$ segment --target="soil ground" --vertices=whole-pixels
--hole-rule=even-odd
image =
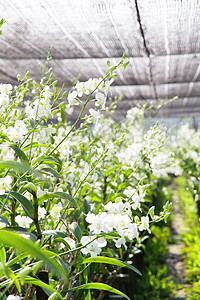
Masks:
[[[185,289],[189,287],[188,286],[185,282],[185,275],[186,269],[184,265],[184,263],[182,259],[181,249],[182,249],[184,245],[181,236],[185,231],[184,220],[181,211],[179,203],[179,200],[176,195],[174,186],[172,186],[172,213],[173,219],[172,217],[171,232],[171,236],[173,243],[169,244],[169,250],[166,261],[171,276],[171,280],[175,283],[176,287],[175,294],[171,296],[171,299],[187,299],[187,295],[185,291]]]

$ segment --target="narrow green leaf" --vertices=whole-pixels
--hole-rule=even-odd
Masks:
[[[111,287],[111,286],[108,285],[103,283],[99,283],[93,282],[95,283],[90,283],[84,284],[74,288],[68,290],[68,292],[74,291],[76,290],[89,289],[93,289],[104,290],[118,295],[122,296],[127,299],[130,300],[131,300],[128,296],[116,289]]]
[[[13,192],[15,191],[9,193],[22,205],[22,206],[27,215],[32,219],[34,219],[34,208],[32,204],[26,197],[22,195],[17,192]]]
[[[81,262],[78,262],[78,266],[80,264],[92,263],[90,262],[98,263],[102,263],[114,265],[131,269],[133,271],[142,276],[141,272],[137,269],[131,265],[119,260],[112,258],[100,256],[95,257],[97,258],[93,258],[91,257],[83,259]]]
[[[46,168],[41,168],[41,172],[45,173],[46,174],[50,174],[56,177],[56,178],[60,178],[61,176],[57,171],[52,168],[48,167],[44,167]]]
[[[26,164],[21,162],[13,161],[1,161],[0,164],[0,169],[6,169],[6,168],[15,170],[17,172],[23,173],[29,170],[29,166]]]
[[[31,241],[36,242],[37,238],[34,234],[30,232],[25,228],[18,226],[9,226],[8,228],[8,225],[5,229],[6,230],[14,232],[18,234],[24,238],[26,239],[33,240]],[[4,228],[2,228],[3,231]]]
[[[6,266],[7,265],[9,267],[15,264],[20,262],[20,261],[28,256],[28,254],[26,253],[22,253],[24,254],[21,254],[12,259],[11,261],[7,262]]]
[[[34,285],[38,286],[47,290],[51,292],[52,293],[56,293],[56,294],[61,300],[65,300],[64,299],[59,292],[55,291],[57,290],[47,284],[43,282],[38,279],[30,277],[28,277],[24,279],[25,282],[30,284],[30,283]]]
[[[28,183],[24,185],[23,186],[24,189],[29,189],[35,192],[37,192],[37,187],[31,182]]]
[[[42,231],[42,235],[53,235],[58,237],[63,238],[67,237],[67,235],[60,231],[54,230],[47,230],[43,232]]]
[[[1,216],[0,217],[0,222],[2,222],[9,226],[10,225],[9,221],[5,218]]]
[[[51,156],[49,157],[42,156],[38,158],[32,163],[42,163],[40,162],[47,164],[55,164],[59,165],[61,164],[60,161],[55,158]]]
[[[110,62],[111,61],[107,60],[107,66],[110,67]]]
[[[118,190],[121,191],[119,190],[123,190],[130,184],[128,182],[124,182],[118,185]]]
[[[61,198],[67,200],[75,207],[77,207],[77,205],[76,201],[73,197],[68,194],[64,192],[56,192],[54,193],[47,193],[43,195],[38,198],[39,203],[40,203],[48,199],[55,198]]]
[[[20,162],[15,161],[11,161],[7,160],[9,161],[1,161],[0,164],[0,169],[9,169],[13,170],[18,173],[27,173],[25,172],[31,173],[36,177],[41,177],[41,172],[36,170],[32,170],[26,161],[24,161],[24,160]]]
[[[132,168],[128,168],[124,173],[124,175],[127,177],[131,177],[129,176],[133,173],[133,169]]]
[[[155,206],[153,206],[149,209],[148,213],[151,217],[153,221],[154,217],[155,213],[154,214],[155,208]]]
[[[4,246],[3,248],[3,243],[0,248],[0,260],[3,265],[7,264],[6,263],[6,252]]]
[[[6,246],[13,247],[13,248],[18,250],[23,253],[25,252],[32,256],[33,257],[35,257],[39,260],[43,260],[56,274],[60,274],[60,275],[64,280],[66,283],[68,280],[68,278],[60,265],[56,260],[57,259],[49,258],[45,253],[43,250],[39,249],[37,245],[36,245],[32,242],[22,237],[14,232],[12,232],[5,230],[1,229],[0,232],[0,242],[1,242]],[[54,255],[52,252],[52,256]]]
[[[55,292],[51,294],[48,298],[48,300],[56,300],[57,298],[57,292]]]
[[[77,239],[79,241],[81,240],[82,234],[81,230],[79,226],[76,222],[73,222],[69,227],[70,230],[74,235]]]
[[[13,284],[15,284],[15,285],[17,288],[19,293],[21,293],[21,287],[19,281],[17,277],[12,270],[10,270],[6,265],[4,268],[5,274],[6,272],[7,277],[11,279]]]
[[[64,192],[55,192],[56,195],[62,198],[67,200],[75,207],[77,207],[77,204],[75,199],[70,195]]]
[[[85,198],[83,202],[84,209],[86,214],[88,214],[88,213],[90,210],[90,205],[89,200]]]
[[[110,169],[108,169],[104,170],[104,175],[107,177],[116,171],[116,170],[121,169],[122,165],[120,164]]]
[[[126,68],[126,66],[130,63],[128,62],[124,63],[123,65],[124,71]]]
[[[29,162],[28,158],[24,152],[15,145],[10,145],[10,148],[12,148],[20,159],[24,161]]]

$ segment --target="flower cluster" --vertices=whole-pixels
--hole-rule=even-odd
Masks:
[[[8,84],[0,84],[0,112],[2,113],[9,104],[10,102],[10,96],[12,89],[12,85]]]
[[[51,117],[51,101],[50,101],[52,94],[50,90],[49,86],[45,86],[43,91],[41,97],[35,100],[34,101],[32,104],[28,104],[26,107],[25,111],[27,115],[28,118],[34,120],[46,117],[47,119],[50,115]]]
[[[139,242],[139,231],[148,230],[150,233],[149,226],[149,217],[145,216],[141,217],[141,222],[136,217],[137,223],[133,221],[131,206],[129,202],[124,202],[120,201],[115,203],[109,202],[104,206],[105,211],[100,213],[96,214],[89,212],[86,217],[86,221],[90,224],[88,227],[90,231],[90,236],[83,236],[81,240],[82,245],[85,245],[90,242],[91,243],[81,250],[83,254],[91,253],[89,254],[93,257],[96,257],[107,244],[105,238],[96,238],[98,235],[111,233],[115,232],[119,235],[114,240],[116,248],[119,248],[123,245],[125,249],[127,249],[126,242],[135,240],[136,238]],[[95,240],[93,241],[91,240],[95,238]]]

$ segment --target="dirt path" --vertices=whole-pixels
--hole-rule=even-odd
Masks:
[[[173,217],[172,222],[171,237],[174,242],[173,244],[169,244],[169,251],[168,253],[166,262],[168,266],[169,272],[170,270],[171,279],[176,285],[175,295],[172,295],[171,299],[186,299],[187,297],[186,293],[185,293],[184,289],[188,287],[188,285],[184,283],[185,277],[185,271],[186,271],[181,255],[181,250],[183,247],[183,243],[182,239],[180,235],[185,232],[184,220],[182,214],[180,213],[179,200],[176,195],[174,186],[171,187],[173,193],[172,198],[172,207],[173,205],[172,213]]]

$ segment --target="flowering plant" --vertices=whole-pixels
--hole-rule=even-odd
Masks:
[[[112,67],[108,61],[108,69],[103,78],[94,78],[84,82],[78,82],[68,94],[64,90],[64,85],[59,92],[50,70],[44,71],[40,84],[29,78],[27,73],[22,80],[18,74],[18,86],[14,87],[8,84],[0,84],[0,110],[1,114],[0,135],[0,198],[1,214],[0,247],[1,300],[10,294],[9,299],[61,299],[83,299],[91,299],[91,289],[103,290],[115,293],[129,299],[126,295],[107,284],[99,282],[100,274],[106,278],[110,276],[113,266],[129,268],[140,275],[139,270],[123,261],[123,252],[134,254],[139,249],[146,234],[150,233],[150,223],[160,221],[169,215],[169,202],[157,216],[147,194],[151,184],[156,182],[156,172],[166,160],[161,157],[160,164],[156,165],[155,160],[162,148],[166,138],[165,131],[157,124],[144,134],[141,125],[143,110],[136,108],[130,110],[124,122],[117,124],[110,117],[103,118],[102,111],[110,112],[106,102],[118,68],[122,67],[126,68],[125,54],[118,64]],[[67,113],[71,113],[77,106],[81,106],[80,114],[72,126],[67,120]],[[84,116],[84,109],[90,104],[94,104],[89,110],[89,114]],[[111,267],[102,269],[100,264],[105,264]],[[67,102],[62,100],[67,96]]]

